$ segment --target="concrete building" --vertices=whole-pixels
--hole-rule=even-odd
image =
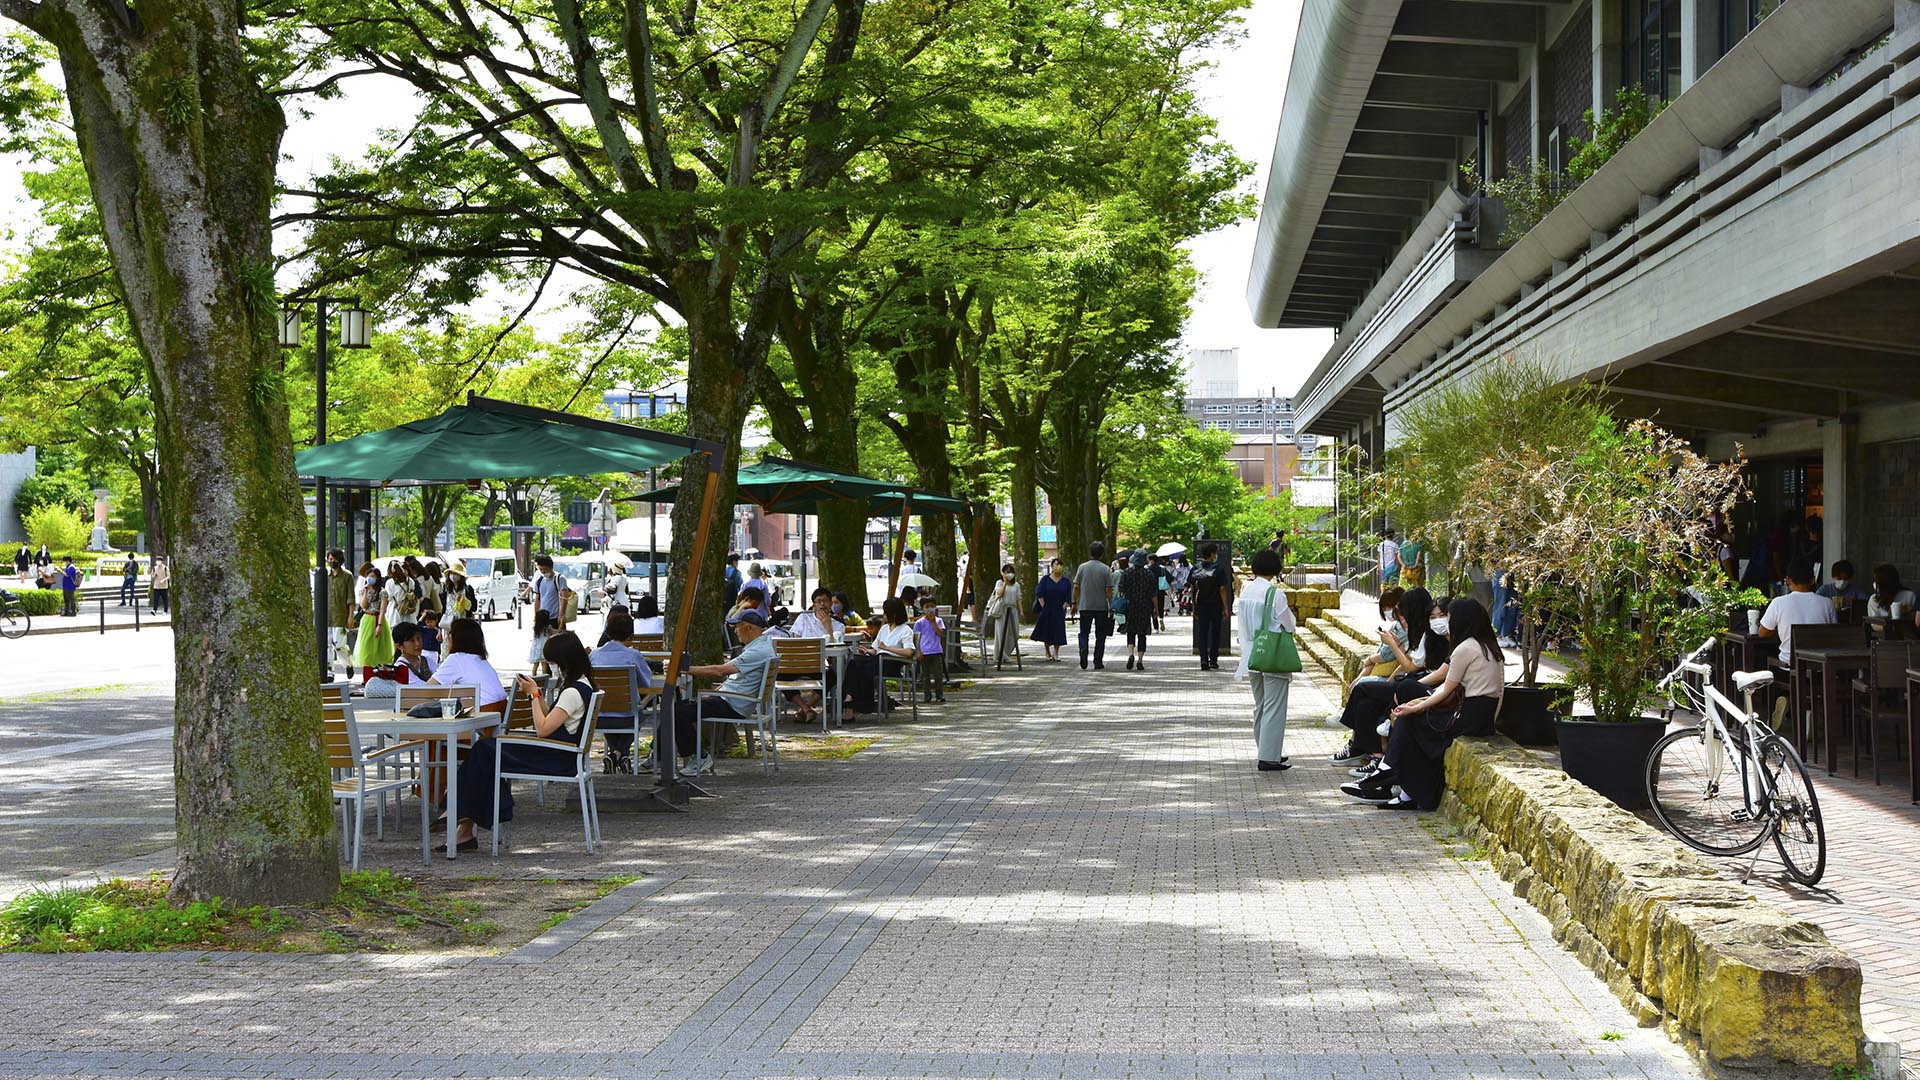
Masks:
[[[1229,398],[1239,395],[1239,357],[1237,348],[1190,350],[1188,386],[1190,397]]]
[[[15,505],[15,497],[21,485],[34,474],[37,462],[37,450],[29,447],[21,452],[0,454],[0,541],[20,541],[26,539],[26,533]]]
[[[1521,3],[1456,0],[1306,0],[1258,230],[1248,298],[1260,326],[1334,327],[1337,340],[1296,396],[1297,427],[1378,451],[1393,442],[1396,414],[1423,395],[1503,355],[1532,356],[1572,380],[1605,380],[1621,414],[1652,417],[1721,457],[1742,446],[1753,461],[1758,520],[1791,511],[1825,516],[1826,558],[1895,562],[1908,577],[1920,576],[1920,47],[1920,0],[1599,0]],[[1462,180],[1461,164],[1488,161],[1494,174],[1539,161],[1558,168],[1587,108],[1602,111],[1623,83],[1640,86],[1666,110],[1510,246],[1499,241],[1505,209]]]

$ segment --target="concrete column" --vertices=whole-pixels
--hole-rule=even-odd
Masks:
[[[1823,567],[1830,568],[1837,559],[1848,558],[1855,563],[1857,580],[1866,580],[1869,539],[1866,535],[1864,483],[1868,471],[1856,423],[1838,419],[1824,421],[1821,431],[1823,437],[1822,472],[1824,495]]]
[[[1530,62],[1524,66],[1531,68],[1528,110],[1531,122],[1530,137],[1530,157],[1533,162],[1543,162],[1547,155],[1547,141],[1553,125],[1552,87],[1553,69],[1544,41],[1538,41],[1530,51]]]
[[[1594,0],[1592,7],[1593,30],[1592,37],[1593,47],[1591,68],[1593,84],[1592,107],[1596,116],[1601,115],[1611,103],[1620,85],[1621,0]]]
[[[1719,6],[1717,0],[1681,0],[1682,59],[1679,92],[1685,92],[1717,59],[1721,52]]]

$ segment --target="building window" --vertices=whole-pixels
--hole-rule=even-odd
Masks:
[[[1721,28],[1719,52],[1722,56],[1778,7],[1783,0],[1720,0]]]
[[[1203,410],[1204,414],[1215,415],[1230,412],[1230,406],[1222,405],[1206,405]]]
[[[1622,84],[1641,87],[1651,100],[1668,101],[1680,87],[1681,43],[1681,0],[1623,0],[1621,9],[1623,17],[1621,45]],[[1735,3],[1750,2],[1746,0],[1728,0]]]
[[[1243,403],[1238,406],[1238,412],[1242,414],[1248,414],[1260,411],[1260,405],[1257,403]]]

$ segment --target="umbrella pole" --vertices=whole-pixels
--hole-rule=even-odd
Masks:
[[[980,535],[985,516],[984,512],[976,506],[972,514],[973,519],[969,545],[968,564],[966,578],[970,578],[980,556],[979,547]],[[975,590],[973,596],[974,602],[970,610],[970,616],[977,625],[979,621],[980,599],[979,592]],[[967,581],[964,577],[960,585],[962,593],[966,592]]]
[[[908,492],[903,500],[899,533],[897,537],[894,556],[890,572],[888,596],[896,596],[899,591],[899,578],[912,516],[913,504],[912,492]]]
[[[719,483],[721,462],[718,451],[710,451],[699,520],[679,610],[675,614],[675,627],[664,676],[664,683],[655,738],[656,787],[648,794],[665,808],[684,812],[689,797],[711,795],[679,774],[674,743],[679,679],[692,628],[696,592],[707,546],[710,525]]]

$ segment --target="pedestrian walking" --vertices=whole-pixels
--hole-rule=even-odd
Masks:
[[[615,562],[609,568],[604,587],[606,605],[609,610],[615,607],[631,609],[630,583],[623,564]]]
[[[136,588],[139,571],[139,566],[136,558],[130,556],[123,566],[122,581],[119,593],[118,607],[125,607],[131,605],[137,606]]]
[[[1030,639],[1043,645],[1045,659],[1056,663],[1061,659],[1060,651],[1067,641],[1065,620],[1072,593],[1072,584],[1066,577],[1064,565],[1058,558],[1050,559],[1048,573],[1038,581],[1035,592],[1035,625]]]
[[[1105,548],[1102,542],[1096,541],[1089,545],[1089,558],[1078,567],[1074,574],[1069,607],[1078,614],[1080,621],[1079,638],[1080,666],[1086,670],[1089,660],[1089,635],[1093,637],[1092,667],[1103,670],[1105,645],[1113,625],[1111,598],[1113,587],[1113,573],[1104,560]]]
[[[14,557],[13,563],[16,574],[22,584],[28,580],[30,568],[33,564],[33,554],[29,546],[23,542],[20,546]]]
[[[385,586],[376,566],[370,560],[360,567],[360,583],[356,596],[359,623],[353,650],[353,666],[364,671],[391,663],[394,655],[391,626],[386,617]]]
[[[170,613],[170,564],[164,556],[154,556],[150,585],[150,611],[156,613]],[[350,608],[350,601],[345,607]]]
[[[943,702],[946,679],[946,658],[944,652],[945,627],[937,612],[937,601],[930,596],[922,599],[922,617],[914,623],[916,647],[920,657],[920,671],[922,703]]]
[[[34,559],[34,564],[37,569],[44,569],[52,566],[54,561],[46,544],[42,543],[39,547]]]
[[[1241,591],[1237,612],[1241,656],[1236,671],[1236,679],[1247,679],[1251,684],[1254,706],[1254,733],[1257,751],[1257,768],[1262,771],[1277,771],[1291,768],[1283,749],[1292,674],[1251,671],[1248,662],[1255,633],[1265,630],[1296,632],[1296,621],[1286,597],[1277,580],[1283,565],[1278,551],[1270,548],[1254,552],[1251,562],[1253,577]]]
[[[1150,558],[1150,566],[1156,577],[1156,592],[1154,600],[1154,630],[1164,632],[1165,628],[1165,614],[1171,586],[1171,575],[1170,560],[1155,555]]]
[[[1143,550],[1134,550],[1128,561],[1129,565],[1120,577],[1119,590],[1125,601],[1126,617],[1126,639],[1129,651],[1127,669],[1143,671],[1148,640],[1153,629],[1160,577],[1149,565],[1149,558]]]
[[[1003,565],[1000,578],[995,585],[986,607],[986,625],[992,629],[995,646],[995,669],[1002,668],[1007,657],[1017,654],[1022,591],[1017,583],[1014,564],[1009,562]]]
[[[77,602],[77,593],[80,583],[80,573],[71,555],[63,556],[63,566],[59,576],[59,580],[63,596],[63,617],[73,617],[78,615]]]
[[[331,548],[327,553],[328,623],[331,655],[336,653],[351,666],[352,634],[356,615],[354,599],[354,579],[345,566],[345,551],[339,548]],[[156,558],[153,590],[157,596],[160,589],[161,562]]]
[[[1216,563],[1218,548],[1215,543],[1202,544],[1198,552],[1201,561],[1191,577],[1195,646],[1199,654],[1201,670],[1219,670],[1218,659],[1226,610],[1232,601],[1230,571]]]
[[[1192,569],[1185,556],[1176,556],[1172,569],[1171,584],[1175,613],[1184,615],[1190,613],[1190,605],[1188,589]]]
[[[723,586],[723,598],[722,609],[731,610],[744,583],[744,579],[738,565],[741,556],[736,552],[731,552],[726,556]]]
[[[555,571],[553,559],[548,555],[543,554],[536,557],[536,573],[533,580],[533,592],[537,610],[546,612],[556,632],[565,629],[563,606],[565,583]]]
[[[1398,584],[1401,566],[1400,547],[1396,540],[1395,530],[1390,529],[1385,532],[1378,549],[1378,556],[1380,580],[1383,588]]]

